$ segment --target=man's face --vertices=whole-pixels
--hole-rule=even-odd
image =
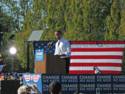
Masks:
[[[61,39],[62,35],[60,32],[55,32],[55,36],[57,39]]]

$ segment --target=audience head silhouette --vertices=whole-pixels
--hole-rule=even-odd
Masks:
[[[54,81],[50,83],[49,86],[49,93],[52,94],[59,94],[61,91],[61,84],[58,82]]]

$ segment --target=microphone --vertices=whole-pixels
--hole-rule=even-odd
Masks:
[[[50,48],[53,46],[53,42],[52,41],[47,43],[47,47]]]

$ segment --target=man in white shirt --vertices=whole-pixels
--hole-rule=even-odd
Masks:
[[[60,55],[60,57],[65,59],[66,63],[66,73],[69,73],[69,69],[70,57],[69,59],[70,55],[70,44],[67,40],[63,38],[63,33],[61,31],[57,31],[56,30],[55,35],[58,41],[56,42],[55,47],[55,51],[54,55]]]
[[[63,55],[68,57],[69,55],[70,57],[70,44],[67,40],[63,38],[63,35],[61,31],[57,31],[56,30],[55,35],[58,40],[55,45],[55,51],[54,55]]]

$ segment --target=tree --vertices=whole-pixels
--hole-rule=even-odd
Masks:
[[[110,11],[110,14],[108,15],[106,20],[107,28],[106,38],[104,39],[109,40],[119,40],[119,34],[120,30],[119,30],[121,22],[121,3],[120,2],[122,1],[118,0],[114,0],[112,3]]]

